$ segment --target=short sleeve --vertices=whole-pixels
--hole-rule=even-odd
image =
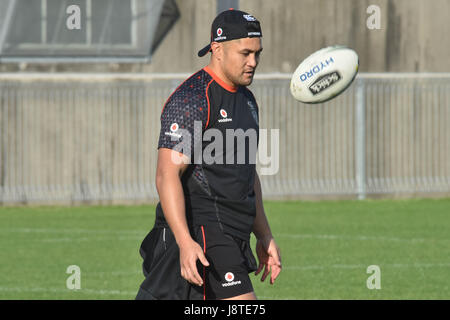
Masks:
[[[208,114],[208,106],[205,89],[201,82],[197,83],[192,80],[200,80],[194,75],[195,78],[188,80],[179,87],[166,102],[161,115],[161,128],[158,145],[158,148],[166,148],[174,150],[184,154],[192,159],[194,152],[194,145],[198,143],[201,151],[202,135],[206,123]]]

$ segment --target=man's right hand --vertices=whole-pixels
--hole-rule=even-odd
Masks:
[[[199,274],[197,268],[197,260],[199,260],[205,267],[210,265],[209,264],[200,245],[192,239],[184,241],[182,244],[179,244],[180,257],[181,275],[184,279],[186,279],[189,283],[201,286],[203,285],[203,279]]]

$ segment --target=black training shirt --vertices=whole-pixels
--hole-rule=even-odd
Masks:
[[[191,159],[191,163],[181,178],[185,199],[187,220],[190,225],[205,225],[209,223],[217,223],[225,232],[245,240],[249,239],[256,213],[254,188],[255,174],[256,151],[259,138],[258,109],[254,96],[245,86],[230,87],[214,74],[211,69],[205,67],[185,80],[172,94],[164,105],[161,116],[161,128],[158,147],[172,149],[185,154]],[[158,222],[166,222],[159,202],[156,212]]]

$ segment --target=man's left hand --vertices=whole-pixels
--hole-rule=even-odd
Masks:
[[[256,251],[259,261],[259,265],[255,275],[258,275],[264,267],[264,271],[261,278],[261,281],[264,281],[269,274],[271,274],[270,279],[270,284],[273,284],[276,279],[280,273],[282,268],[281,263],[281,258],[280,251],[273,237],[266,237],[268,238],[258,239],[256,245]]]

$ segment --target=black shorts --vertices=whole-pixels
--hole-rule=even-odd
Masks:
[[[256,262],[248,242],[224,233],[218,224],[207,225],[195,227],[191,233],[193,237],[201,246],[210,265],[205,268],[198,260],[197,269],[203,280],[204,285],[200,287],[189,283],[180,275],[179,251],[171,230],[167,227],[155,226],[143,241],[140,250],[141,255],[144,259],[143,266],[143,271],[146,278],[142,284],[136,299],[179,299],[188,300],[211,299],[225,299],[254,291],[248,273],[255,271],[257,267]]]

